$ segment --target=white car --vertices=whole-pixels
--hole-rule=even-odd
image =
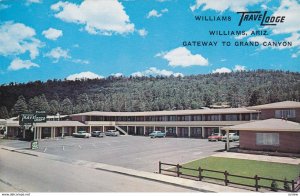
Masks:
[[[89,138],[91,135],[92,134],[85,132],[87,131],[79,131],[76,133],[71,134],[73,135],[73,137],[85,138]]]
[[[119,136],[119,134],[120,136],[119,131],[113,130],[107,130],[105,133],[106,136]]]
[[[229,133],[229,141],[238,141],[239,140],[239,136],[235,133]],[[227,137],[226,134],[222,137],[222,141],[225,142],[227,141]]]

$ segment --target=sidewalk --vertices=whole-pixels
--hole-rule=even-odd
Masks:
[[[249,192],[249,190],[242,189],[233,187],[231,187],[210,183],[198,181],[175,177],[171,176],[148,172],[125,168],[117,166],[110,165],[82,160],[73,160],[58,156],[29,150],[19,150],[11,147],[1,146],[0,144],[0,148],[7,150],[13,151],[19,153],[23,153],[28,155],[37,156],[41,158],[65,162],[72,164],[79,165],[85,167],[94,168],[94,169],[106,171],[118,173],[123,175],[127,175],[145,179],[164,183],[182,187],[203,192]]]
[[[261,155],[250,154],[231,152],[220,152],[213,155],[211,156],[218,157],[230,158],[243,159],[251,160],[262,161],[279,163],[293,164],[296,165],[300,164],[300,158],[282,157],[275,156]]]

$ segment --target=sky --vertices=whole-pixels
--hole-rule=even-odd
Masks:
[[[294,0],[193,0],[92,0],[80,1],[12,0],[0,0],[0,84],[7,84],[13,82],[21,83],[38,80],[45,81],[54,79],[73,80],[80,78],[101,78],[111,76],[133,76],[137,77],[153,75],[174,76],[182,76],[200,74],[232,72],[261,69],[300,72],[300,0]],[[261,26],[259,21],[244,21],[238,27],[242,11],[267,11],[267,16],[285,16],[284,22],[275,25]],[[196,16],[202,16],[207,18],[220,17],[231,17],[230,21],[215,21],[195,20]],[[223,34],[229,31],[245,31],[247,35],[240,36],[235,33],[228,35],[210,35],[209,31],[219,31]],[[290,46],[263,46],[263,42],[268,43],[290,42]],[[235,46],[236,42],[241,43],[258,42],[259,46]],[[216,42],[215,46],[202,46],[203,42]],[[266,35],[254,34],[250,35],[252,31],[266,32]],[[183,43],[198,41],[199,45],[187,45]],[[230,46],[222,46],[222,41],[230,42]]]

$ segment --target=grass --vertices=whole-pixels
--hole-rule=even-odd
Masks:
[[[223,171],[227,170],[228,173],[236,175],[252,177],[256,175],[263,177],[284,180],[285,178],[289,181],[297,179],[300,171],[300,165],[285,164],[279,163],[274,163],[262,161],[246,160],[229,158],[213,157],[209,157],[203,159],[197,160],[183,165],[183,167],[198,169],[199,165],[203,169],[207,169],[214,170]],[[228,181],[250,185],[255,185],[255,181],[251,179],[247,179],[235,177],[228,177]],[[224,179],[224,174],[215,173],[211,172],[203,171],[202,175]],[[198,172],[184,169],[180,169],[180,173],[198,176]],[[271,181],[267,180],[259,180],[259,185],[267,186],[271,186]],[[279,188],[283,188],[283,183],[277,182]]]

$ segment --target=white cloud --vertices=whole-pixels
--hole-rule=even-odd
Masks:
[[[111,76],[116,77],[122,77],[124,75],[121,73],[113,73],[115,74],[111,74]]]
[[[219,68],[217,69],[212,71],[212,73],[231,73],[232,71],[232,70],[225,67],[221,67],[223,68]]]
[[[34,29],[25,25],[21,23],[14,23],[10,21],[11,22],[6,22],[0,26],[0,55],[6,56],[13,55],[17,55],[22,54],[28,52],[30,53],[30,57],[31,59],[35,59],[39,54],[39,48],[43,47],[43,45],[39,40],[34,37],[36,34]]]
[[[66,50],[65,50],[59,47],[56,48],[52,49],[52,50],[44,55],[47,57],[52,58],[55,60],[52,62],[57,63],[61,58],[65,59],[68,59],[72,57],[67,53],[70,51]]]
[[[140,29],[139,31],[138,29],[138,34],[143,37],[145,37],[148,33],[149,32],[144,29]]]
[[[281,3],[281,4],[278,8],[273,14],[275,16],[285,16],[285,20],[284,23],[281,23],[275,26],[269,26],[274,34],[289,33],[294,33],[300,31],[300,25],[299,21],[300,15],[300,5],[299,1],[295,0],[282,0]]]
[[[224,58],[219,61],[224,62],[228,60],[226,59],[224,59]]]
[[[134,31],[134,24],[130,22],[129,17],[126,13],[122,4],[116,0],[112,1],[113,0],[99,1],[87,0],[78,5],[73,3],[60,1],[57,3],[52,5],[51,9],[56,12],[55,17],[56,17],[66,22],[80,24],[85,25],[84,29],[90,34],[111,35],[114,33],[118,34],[122,34],[131,33]]]
[[[189,50],[184,47],[178,47],[168,52],[164,52],[156,54],[157,57],[161,57],[167,60],[168,60],[168,64],[171,66],[177,66],[186,67],[195,65],[200,66],[207,66],[208,64],[208,59],[205,59],[202,55],[198,54],[193,55]]]
[[[237,72],[241,71],[245,71],[246,69],[246,67],[241,65],[235,65],[235,68],[233,70]]]
[[[162,16],[163,14],[168,12],[168,10],[169,9],[165,8],[160,11],[160,12],[154,9],[148,12],[150,13],[147,14],[147,18],[156,17],[157,18]]]
[[[300,57],[300,49],[299,51],[292,54],[291,57],[294,58],[298,58],[299,55]]]
[[[152,10],[148,13],[147,18],[156,17],[157,17],[157,18],[162,16],[163,15],[156,10],[154,9]]]
[[[11,6],[4,4],[0,4],[0,10],[7,9]],[[0,0],[0,2],[1,2],[1,1]]]
[[[225,11],[226,10],[230,10],[234,12],[247,10],[247,7],[253,5],[257,4],[264,1],[265,0],[219,0],[215,1],[211,0],[196,0],[194,5],[193,5],[189,8],[193,11],[194,11],[202,6],[203,6],[202,10],[209,10],[207,9],[215,10],[221,12]]]
[[[27,0],[26,2],[27,4],[36,3],[41,3],[43,1],[41,0]]]
[[[99,78],[100,79],[104,77],[102,76],[101,76],[89,71],[85,72],[83,72],[76,74],[69,75],[66,79],[67,80],[74,80],[89,79],[95,79]]]
[[[79,59],[74,59],[72,60],[71,61],[71,62],[79,64],[85,64],[86,65],[91,63],[87,60]]]
[[[161,10],[161,13],[167,13],[169,10],[166,8],[165,8]]]
[[[160,70],[155,67],[150,67],[149,69],[141,72],[135,72],[130,75],[136,77],[148,76],[152,75],[153,76],[166,76],[168,77],[172,75],[176,77],[180,77],[179,76],[183,77],[184,75],[181,73],[174,73],[173,71],[165,70],[166,69]]]
[[[48,30],[44,30],[42,33],[46,38],[51,40],[55,40],[63,35],[63,34],[62,30],[55,29],[53,28],[49,28]]]
[[[32,67],[38,67],[40,66],[34,63],[29,60],[22,60],[18,58],[17,58],[15,59],[11,62],[11,63],[8,68],[8,70],[12,70],[14,71],[22,69],[30,69]]]

